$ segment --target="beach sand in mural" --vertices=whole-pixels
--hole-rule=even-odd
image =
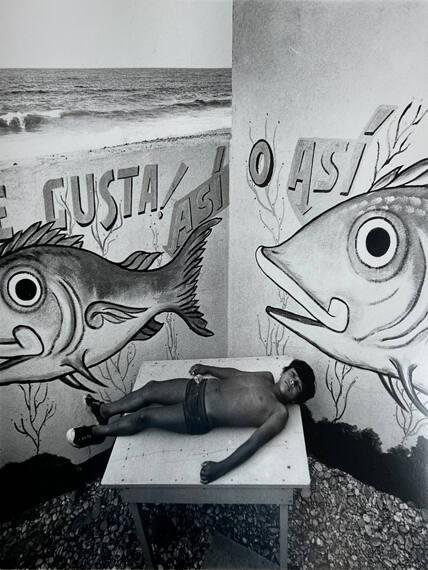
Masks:
[[[27,218],[29,224],[39,220],[46,221],[43,193],[46,182],[50,180],[61,179],[63,185],[52,192],[55,211],[63,207],[62,196],[70,193],[71,177],[80,177],[79,183],[82,197],[82,210],[86,208],[85,176],[93,173],[96,186],[101,176],[107,171],[112,170],[114,178],[109,186],[109,191],[119,204],[123,199],[125,182],[120,177],[119,170],[133,168],[134,172],[132,196],[134,204],[131,216],[137,218],[138,203],[145,167],[149,165],[156,165],[158,172],[158,204],[148,210],[168,217],[168,206],[205,181],[212,171],[216,154],[216,149],[221,146],[228,148],[230,140],[230,129],[226,128],[208,132],[186,136],[168,137],[151,140],[87,150],[83,149],[65,153],[56,153],[13,160],[0,160],[0,187],[4,187],[3,200],[7,216],[0,221],[2,229],[13,224],[14,231],[25,228]],[[168,192],[182,162],[189,168],[166,203]],[[24,215],[21,204],[16,198],[24,199],[27,194],[28,208]],[[83,234],[89,228],[76,225],[72,230]],[[6,239],[3,234],[0,239]]]
[[[158,149],[164,147],[174,148],[178,157],[181,148],[206,143],[225,140],[229,141],[231,134],[231,128],[225,127],[204,132],[192,134],[162,137],[117,145],[105,146],[99,148],[75,150],[67,152],[36,153],[32,156],[19,158],[5,158],[0,156],[0,175],[7,175],[17,167],[32,168],[57,166],[58,170],[71,163],[84,167],[85,164],[90,164],[93,160],[102,161],[103,159],[112,161],[119,157],[123,158],[124,154],[131,161],[135,156],[141,160],[142,153],[148,150]]]

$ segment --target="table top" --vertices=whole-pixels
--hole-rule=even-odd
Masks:
[[[248,460],[218,480],[206,485],[200,484],[200,466],[205,460],[219,461],[231,453],[254,432],[254,428],[217,428],[206,434],[200,435],[177,434],[156,429],[151,429],[132,436],[117,437],[102,482],[105,486],[125,489],[168,489],[170,495],[171,489],[178,488],[190,491],[202,488],[216,489],[221,498],[221,489],[246,488],[287,489],[294,488],[309,489],[310,479],[299,405],[290,405],[289,418],[285,429]],[[232,367],[248,371],[271,371],[276,379],[290,359],[286,357],[253,357],[245,358],[152,361],[142,363],[134,388],[138,388],[151,380],[167,380],[172,378],[187,377],[190,367],[198,361],[215,366]]]

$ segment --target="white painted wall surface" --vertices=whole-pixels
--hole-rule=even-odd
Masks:
[[[0,171],[0,184],[5,186],[6,197],[1,198],[1,205],[6,208],[7,217],[2,219],[2,228],[12,227],[15,233],[40,220],[44,222],[46,218],[42,189],[48,180],[63,177],[65,188],[54,191],[55,212],[64,208],[63,199],[71,206],[70,176],[80,175],[82,193],[85,197],[85,175],[93,172],[97,184],[104,172],[112,169],[115,177],[109,188],[122,212],[124,201],[123,180],[117,180],[118,169],[139,166],[139,176],[134,179],[132,215],[115,224],[110,235],[99,225],[106,212],[105,203],[100,206],[97,219],[84,228],[71,219],[71,233],[84,235],[84,248],[117,262],[122,261],[134,251],[161,251],[160,266],[168,263],[172,257],[163,250],[168,241],[174,204],[185,197],[211,177],[218,146],[225,146],[224,166],[228,165],[229,135],[212,135],[210,136],[137,144],[131,148],[119,147],[60,156],[44,157],[25,163],[4,166]],[[213,230],[207,241],[196,295],[213,337],[198,336],[178,317],[169,313],[158,317],[165,325],[154,337],[145,341],[132,341],[111,359],[91,370],[95,375],[106,384],[106,388],[95,387],[97,393],[104,398],[116,399],[131,389],[142,360],[214,357],[223,356],[227,351],[227,266],[228,244],[228,210],[226,200],[223,209],[217,214],[222,220]],[[26,396],[19,384],[1,386],[0,413],[0,465],[15,461],[22,461],[35,454],[36,446],[29,436],[18,432],[15,425],[22,429],[21,418],[28,431],[40,442],[39,453],[47,452],[70,458],[78,464],[99,451],[88,449],[77,450],[66,443],[65,434],[70,427],[90,424],[94,421],[82,402],[85,392],[74,389],[57,380],[41,384],[37,395],[38,383],[31,385],[31,397],[27,396],[30,384],[25,386]],[[159,184],[158,208],[151,213],[149,204],[145,213],[137,214],[144,167],[150,164],[158,164]],[[162,210],[162,218],[158,215],[178,168],[182,162],[188,166],[188,170],[169,201]],[[39,439],[35,436],[33,427],[37,428],[51,405],[53,414],[42,427]],[[91,227],[99,232],[102,239],[107,238],[103,252],[91,233]],[[33,428],[29,422],[30,412],[25,403],[25,397],[32,403]],[[193,209],[190,221],[196,227],[197,214]],[[42,400],[36,415],[33,404]],[[228,188],[224,188],[224,197],[227,198]],[[88,207],[82,198],[82,209]],[[109,274],[101,277],[109,280]]]
[[[229,265],[229,356],[275,354],[283,352],[306,359],[317,370],[318,392],[310,407],[316,418],[335,418],[333,400],[324,383],[328,365],[330,375],[335,362],[266,315],[265,306],[280,304],[279,289],[260,270],[255,260],[255,251],[259,245],[271,246],[293,235],[301,226],[290,204],[287,186],[293,155],[299,138],[357,139],[379,105],[392,105],[402,110],[410,101],[415,105],[428,100],[428,36],[426,27],[428,8],[427,2],[364,2],[236,0],[234,4],[233,75],[233,136],[231,148],[231,213]],[[372,427],[380,436],[385,448],[399,444],[405,436],[396,419],[397,408],[374,373],[352,369],[343,381],[345,389],[355,379],[342,420],[361,428]],[[254,187],[248,174],[248,162],[252,146],[258,139],[266,139],[273,149],[275,165],[269,191],[270,205],[266,189]],[[426,117],[413,131],[409,148],[391,166],[399,164],[409,165],[427,156],[426,145],[428,122]],[[352,195],[368,191],[376,160],[377,145],[374,139],[367,148],[352,189]],[[313,280],[334,280],[334,274],[313,274]],[[385,151],[386,129],[380,129],[381,152]],[[322,247],[329,248],[334,259],[335,243],[323,243]],[[405,445],[416,443],[416,436],[405,439]],[[282,200],[285,206],[285,215],[281,224]],[[320,244],[314,242],[313,259]],[[422,416],[415,411],[414,422]],[[336,202],[345,199],[337,193]],[[326,197],[326,209],[332,205]],[[272,208],[272,202],[276,208],[276,220]],[[427,434],[423,427],[418,434]]]

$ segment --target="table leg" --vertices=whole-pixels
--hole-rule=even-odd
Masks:
[[[147,536],[146,532],[144,528],[143,519],[140,505],[136,503],[129,503],[128,506],[131,512],[134,519],[134,523],[136,528],[137,534],[142,546],[146,567],[151,570],[155,568],[154,564],[153,555],[152,549]]]
[[[281,570],[287,570],[288,550],[288,504],[281,504],[280,507],[280,566]]]

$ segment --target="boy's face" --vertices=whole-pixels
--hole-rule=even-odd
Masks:
[[[302,391],[302,382],[298,374],[294,368],[290,368],[282,372],[278,382],[281,395],[288,401],[291,402],[295,400]]]

